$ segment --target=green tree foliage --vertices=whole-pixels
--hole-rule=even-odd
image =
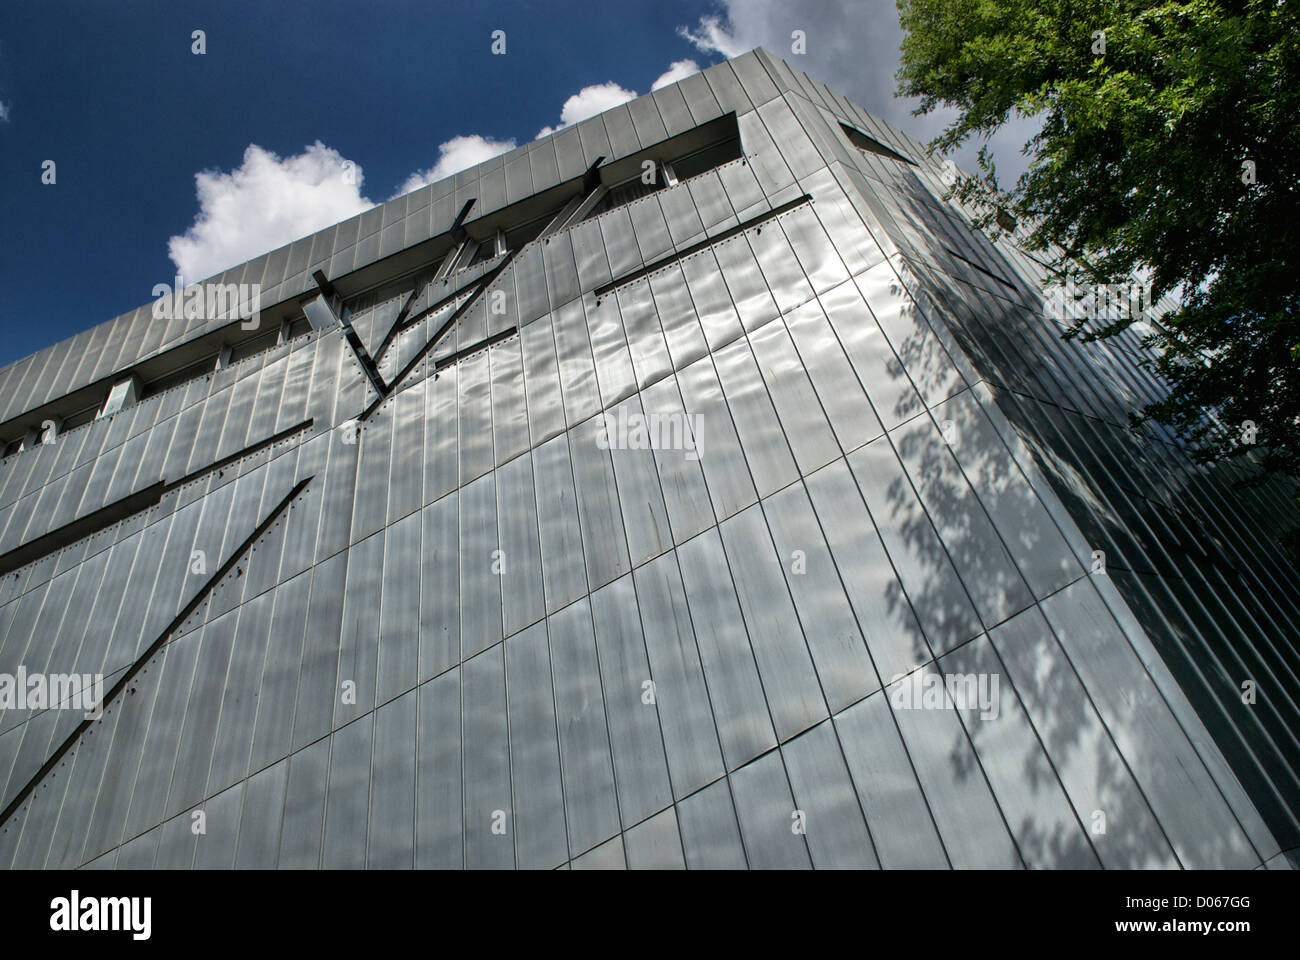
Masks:
[[[1013,115],[1037,117],[1042,129],[1026,146],[1030,167],[1004,194],[986,149],[981,151],[980,174],[960,184],[958,194],[995,202],[1036,223],[1029,245],[1053,253],[1053,266],[1066,276],[1096,283],[1129,282],[1135,270],[1151,281],[1154,298],[1171,291],[1181,297],[1181,308],[1165,315],[1152,339],[1154,363],[1173,387],[1167,399],[1146,409],[1144,415],[1168,424],[1196,445],[1198,458],[1211,461],[1255,451],[1266,470],[1300,477],[1300,321],[1296,312],[1300,266],[1300,4],[1292,0],[1166,0],[897,0],[905,36],[898,79],[900,94],[921,97],[920,114],[942,105],[956,108],[958,116],[931,146],[943,153],[971,138],[985,139]],[[1085,340],[1112,335],[1130,321],[1076,322],[1067,335]],[[1241,423],[1256,424],[1255,445],[1243,444]]]

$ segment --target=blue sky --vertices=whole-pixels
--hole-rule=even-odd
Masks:
[[[911,105],[892,98],[900,32],[892,0],[657,0],[653,3],[534,2],[437,4],[426,0],[316,0],[309,2],[139,0],[129,3],[57,0],[5,0],[0,9],[0,280],[6,293],[0,306],[0,366],[149,301],[153,285],[171,282],[180,266],[188,283],[351,215],[360,209],[539,134],[649,90],[656,82],[761,44],[923,140],[937,132],[944,117],[907,118]],[[325,174],[346,160],[362,171],[359,185]],[[807,54],[790,55],[791,30],[807,33]],[[506,56],[491,54],[492,31],[506,31]],[[56,183],[42,184],[42,163],[54,160]],[[195,29],[204,30],[206,53],[192,53]]]

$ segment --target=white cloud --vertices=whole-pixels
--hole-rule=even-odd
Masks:
[[[10,105],[0,100],[0,122],[7,122],[10,115]]]
[[[819,3],[794,5],[785,0],[720,0],[724,16],[702,16],[694,27],[680,26],[677,33],[691,41],[701,52],[729,58],[761,46],[923,143],[937,135],[956,117],[956,110],[941,107],[921,118],[910,115],[920,101],[894,97],[902,36],[895,0],[827,0]],[[1018,150],[1039,129],[1040,121],[1012,116],[990,143],[1001,181],[1009,186],[1028,164]],[[955,163],[969,171],[977,170],[976,158],[982,140],[968,143],[951,155]],[[797,29],[806,32],[806,54],[792,54],[792,33]]]
[[[719,53],[725,58],[731,58],[747,51],[751,47],[742,45],[735,35],[724,27],[719,17],[710,15],[701,17],[694,31],[684,26],[678,26],[678,34],[693,43],[697,48],[706,53]],[[729,10],[728,20],[732,20],[732,15]]]
[[[637,92],[625,89],[613,81],[584,87],[565,101],[561,111],[561,123],[557,127],[547,126],[538,132],[536,138],[544,137],[561,129],[636,98]]]
[[[439,160],[426,171],[418,171],[409,175],[394,196],[408,193],[426,184],[438,181],[515,148],[517,144],[514,139],[497,140],[474,134],[453,137],[439,146]]]
[[[212,169],[195,175],[200,211],[185,234],[168,239],[169,256],[187,282],[202,279],[370,208],[374,204],[361,195],[362,170],[335,150],[317,141],[300,154],[283,158],[252,143],[247,147],[240,167],[226,174]]]
[[[693,59],[683,59],[672,63],[669,67],[652,85],[652,91],[670,85],[696,73],[701,69]]]

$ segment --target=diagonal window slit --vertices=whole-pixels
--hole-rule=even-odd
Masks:
[[[309,476],[297,483],[257,526],[158,636],[127,669],[119,679],[104,695],[95,718],[85,717],[73,731],[52,753],[47,760],[15,796],[0,814],[0,827],[4,826],[45,778],[59,763],[111,703],[116,700],[172,635],[201,605],[218,585],[252,547],[289,508],[297,497],[304,491],[313,478]]]
[[[594,294],[600,298],[622,286],[649,275],[671,264],[682,260],[706,248],[775,218],[803,204],[812,202],[813,198],[809,193],[797,198],[680,250],[599,287],[594,290]]]
[[[312,427],[315,418],[310,418],[234,453],[172,482],[161,479],[155,483],[31,540],[0,556],[0,576],[5,575],[57,550],[97,533],[124,519],[158,504],[168,492],[261,451]]]

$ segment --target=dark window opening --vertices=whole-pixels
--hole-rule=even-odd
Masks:
[[[483,262],[491,259],[497,255],[496,244],[496,237],[491,237],[478,243],[477,247],[473,251],[465,265],[467,267],[471,267]]]
[[[861,151],[916,166],[915,163],[879,141],[841,122],[841,129],[852,144]]]
[[[274,347],[278,341],[279,330],[276,328],[236,344],[232,345],[228,363],[232,365],[254,355]]]
[[[144,383],[141,392],[141,399],[147,398],[211,373],[216,367],[216,355],[212,354],[184,368],[164,375]]]

